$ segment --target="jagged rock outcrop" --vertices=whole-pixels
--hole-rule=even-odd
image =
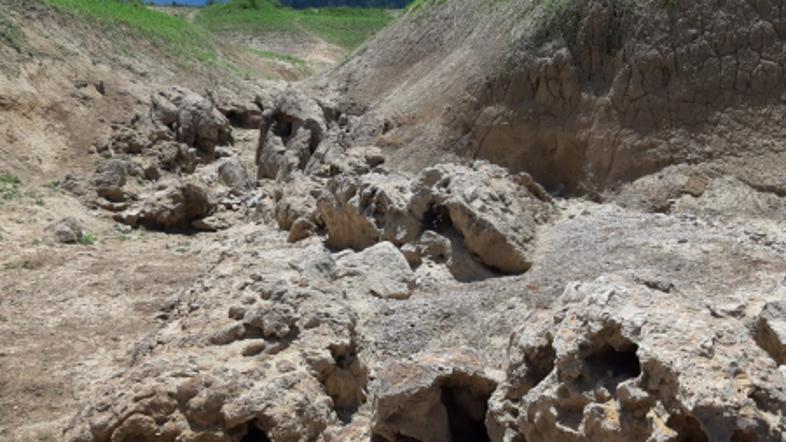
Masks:
[[[753,325],[754,338],[760,347],[766,351],[778,365],[786,365],[786,301],[774,301],[766,304]]]
[[[327,123],[324,112],[317,101],[297,88],[289,87],[283,91],[275,98],[272,106],[263,112],[261,131],[257,153],[258,177],[271,179],[284,178],[292,171],[305,169],[311,157],[322,142],[327,130]]]
[[[409,203],[409,212],[423,223],[427,229],[455,229],[463,238],[466,248],[478,257],[486,266],[504,273],[521,273],[527,270],[531,264],[531,244],[535,238],[537,226],[548,219],[548,196],[527,174],[512,175],[502,168],[488,164],[476,163],[470,168],[452,165],[442,165],[424,170],[413,185],[413,196]]]
[[[325,224],[328,236],[326,241],[329,246],[336,248],[351,248],[357,251],[362,250],[381,241],[389,241],[397,245],[401,245],[413,239],[419,230],[419,222],[408,213],[407,206],[411,193],[409,189],[411,181],[405,176],[387,171],[379,171],[359,176],[339,176],[329,181],[318,202],[318,207],[321,218]]]
[[[212,99],[203,97],[183,88],[171,87],[152,95],[149,112],[137,114],[128,124],[115,126],[112,137],[100,153],[108,158],[99,164],[92,182],[98,196],[97,205],[115,213],[114,218],[118,221],[135,227],[140,226],[152,229],[172,231],[201,230],[215,230],[227,228],[237,217],[226,213],[241,210],[241,202],[255,187],[254,181],[250,179],[238,152],[229,146],[233,142],[229,120],[217,108]]]
[[[247,237],[225,244],[232,257],[213,270],[217,274],[231,275],[235,281],[243,281],[242,289],[230,290],[224,277],[206,276],[194,289],[179,294],[168,311],[169,323],[135,349],[133,366],[112,381],[91,406],[85,408],[69,425],[64,438],[71,441],[161,440],[236,442],[243,440],[270,440],[276,442],[315,440],[323,436],[329,427],[350,418],[366,401],[367,369],[358,354],[357,318],[337,291],[317,288],[330,276],[317,270],[322,262],[317,256],[331,256],[322,249],[294,249],[271,237],[248,229]],[[263,262],[258,259],[260,248],[266,251]]]
[[[216,203],[211,199],[207,190],[195,183],[184,181],[161,183],[156,191],[142,196],[138,204],[132,208],[116,215],[115,219],[131,226],[142,226],[156,230],[187,230],[192,228],[193,222],[206,217],[215,211]]]
[[[348,252],[339,257],[337,261],[337,277],[340,284],[348,286],[348,290],[355,290],[386,299],[408,299],[412,294],[416,285],[415,276],[403,254],[391,242],[381,242],[358,253]]]
[[[359,176],[339,176],[331,180],[319,202],[320,213],[328,234],[327,242],[331,247],[361,250],[380,241],[389,241],[399,246],[416,241],[426,230],[457,237],[466,249],[491,269],[504,273],[523,273],[531,264],[530,244],[535,238],[537,226],[547,220],[549,215],[548,196],[527,174],[512,175],[499,167],[479,162],[470,166],[442,165],[424,170],[416,179],[410,180],[402,175],[381,171]]]
[[[490,375],[484,371],[482,360],[469,349],[457,348],[434,354],[426,353],[418,355],[417,362],[395,362],[385,367],[379,374],[380,381],[372,385],[375,395],[372,426],[373,440],[383,441],[416,440],[427,442],[448,442],[458,440],[484,441],[489,439],[484,425],[488,400],[497,383]]]
[[[537,325],[533,318],[511,341],[507,379],[492,399],[489,423],[493,440],[508,440],[520,436],[534,441],[657,440],[702,440],[713,441],[746,440],[778,441],[786,435],[783,413],[786,408],[786,390],[783,386],[783,375],[757,345],[735,317],[713,318],[704,314],[696,302],[674,293],[646,287],[619,276],[604,276],[593,282],[568,285],[553,318],[545,318]]]
[[[151,116],[154,123],[162,124],[174,132],[176,141],[184,143],[189,146],[197,148],[200,152],[206,155],[212,155],[216,146],[229,144],[232,140],[230,127],[228,119],[218,110],[212,100],[198,95],[188,90],[176,87],[172,87],[155,94],[152,98]]]

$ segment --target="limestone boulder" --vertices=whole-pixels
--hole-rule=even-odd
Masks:
[[[485,163],[475,163],[471,166],[441,165],[424,170],[412,186],[413,195],[408,206],[409,213],[421,220],[426,229],[454,229],[460,233],[467,249],[476,255],[486,266],[504,273],[522,273],[529,269],[532,262],[533,243],[538,226],[548,219],[550,211],[545,192],[526,174],[511,175],[503,168]]]
[[[201,96],[184,88],[174,86],[167,89],[162,90],[152,96],[151,116],[154,123],[159,123],[169,128],[174,132],[176,140],[195,148],[205,154],[211,155],[216,146],[228,144],[232,141],[230,122],[216,107],[212,100]]]
[[[82,237],[84,233],[81,223],[73,217],[67,217],[49,225],[46,229],[57,242],[69,244],[78,243]]]
[[[337,277],[352,289],[385,299],[406,299],[411,296],[415,288],[415,276],[403,254],[396,246],[389,242],[382,242],[357,253],[350,252],[337,259]]]
[[[328,233],[327,244],[337,249],[351,248],[357,251],[362,250],[381,241],[389,241],[396,245],[401,245],[414,239],[419,232],[420,227],[419,220],[411,215],[407,210],[407,205],[411,196],[409,177],[381,169],[362,176],[337,176],[329,181],[318,202],[319,212]]]
[[[120,159],[110,159],[99,164],[93,177],[92,182],[98,196],[113,202],[119,202],[124,201],[128,198],[128,194],[124,190],[127,180],[128,170],[130,166],[128,161]]]
[[[758,316],[753,327],[754,337],[761,348],[767,352],[777,364],[782,365],[786,364],[786,301],[774,301],[766,304]]]
[[[304,170],[313,153],[317,150],[327,131],[327,124],[324,113],[318,102],[307,94],[295,87],[288,87],[276,95],[270,107],[263,112],[259,143],[256,157],[258,169],[257,178],[280,179],[286,178],[293,170]]]
[[[139,202],[132,207],[116,216],[116,220],[132,226],[142,226],[156,230],[186,230],[192,228],[193,222],[211,215],[216,210],[216,205],[205,188],[194,182],[181,180],[160,183],[158,189],[141,197]]]
[[[552,317],[532,318],[511,340],[506,381],[490,400],[489,430],[494,441],[523,436],[526,440],[551,441],[706,440],[710,441],[745,440],[775,441],[784,439],[786,427],[781,416],[786,407],[786,388],[783,383],[783,376],[736,318],[715,318],[690,299],[641,284],[624,275],[605,275],[592,282],[570,284],[561,298],[562,308],[556,310]]]

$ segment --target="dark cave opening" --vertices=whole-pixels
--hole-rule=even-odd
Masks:
[[[758,439],[756,435],[750,432],[743,430],[737,429],[732,435],[730,442],[758,442]]]
[[[637,355],[638,345],[631,343],[619,350],[606,343],[601,349],[588,356],[585,360],[590,371],[595,379],[600,378],[625,379],[635,378],[640,375],[641,371],[640,361]]]
[[[700,423],[695,417],[688,415],[673,415],[668,418],[667,426],[678,433],[675,442],[709,442],[709,437],[703,429]]]
[[[453,225],[448,209],[444,207],[432,207],[423,214],[421,228],[423,230],[430,230],[441,234],[452,233],[460,234]]]
[[[452,442],[485,442],[490,441],[484,422],[487,410],[487,403],[489,398],[478,394],[465,387],[443,387],[441,393],[442,402],[447,411],[448,424]]]
[[[247,424],[247,431],[241,440],[241,442],[270,442],[270,439],[264,431],[260,429],[256,421],[252,421]]]
[[[274,135],[279,137],[285,145],[289,141],[294,134],[295,129],[294,126],[295,121],[291,118],[287,116],[282,114],[283,115],[277,115],[271,128]]]

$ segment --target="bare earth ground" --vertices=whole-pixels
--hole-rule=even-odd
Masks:
[[[127,122],[158,85],[174,82],[198,88],[208,84],[199,72],[182,71],[164,62],[133,57],[119,59],[87,30],[69,29],[56,18],[33,10],[28,17],[16,16],[30,27],[26,37],[32,54],[0,53],[0,173],[20,177],[19,195],[0,201],[0,408],[0,441],[62,440],[63,421],[73,413],[78,402],[85,400],[87,383],[110,375],[129,362],[133,345],[158,327],[157,313],[171,295],[191,283],[211,265],[211,258],[201,249],[222,234],[186,236],[143,231],[120,233],[115,222],[104,212],[87,208],[78,197],[56,186],[70,173],[88,180],[100,158],[95,152],[96,146],[105,143],[112,123]],[[92,245],[56,245],[45,229],[49,224],[68,216],[76,217],[98,241]],[[253,162],[254,135],[238,130],[238,146],[246,146]],[[96,90],[100,81],[106,89],[105,95]]]

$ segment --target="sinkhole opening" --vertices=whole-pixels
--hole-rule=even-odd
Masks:
[[[621,380],[634,378],[640,375],[641,371],[640,361],[637,355],[638,345],[631,343],[620,348],[616,348],[607,343],[598,350],[589,355],[585,360],[594,378],[609,378]]]
[[[669,417],[666,425],[677,433],[677,437],[674,442],[709,442],[709,437],[703,429],[700,422],[694,416],[677,414]]]
[[[441,393],[442,402],[447,411],[448,425],[452,442],[486,442],[490,441],[485,424],[485,419],[489,397],[478,394],[465,387],[443,387]]]
[[[252,421],[247,424],[247,429],[246,433],[241,440],[241,442],[270,442],[270,439],[267,435],[258,425],[256,421]]]

